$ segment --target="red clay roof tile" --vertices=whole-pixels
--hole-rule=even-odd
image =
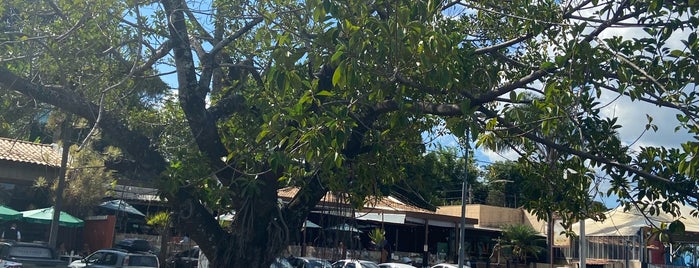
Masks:
[[[61,154],[59,150],[48,144],[43,144],[0,137],[0,160],[5,160],[17,162],[29,163],[50,166],[59,167],[60,165]]]

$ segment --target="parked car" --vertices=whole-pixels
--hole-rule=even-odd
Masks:
[[[133,252],[149,252],[154,253],[153,247],[151,245],[149,241],[142,239],[134,239],[128,238],[130,239],[124,239],[115,243],[115,248],[125,249],[125,250]]]
[[[22,264],[17,262],[10,261],[4,260],[0,260],[0,268],[22,268]]]
[[[198,262],[200,251],[199,247],[196,246],[190,249],[178,252],[172,256],[167,259],[168,267],[175,268],[194,268],[198,267]]]
[[[332,263],[327,260],[318,258],[310,257],[295,257],[294,256],[287,258],[287,259],[291,265],[295,268],[332,268]]]
[[[83,259],[74,261],[67,267],[72,268],[80,268],[84,267],[105,268],[115,267],[128,268],[159,268],[159,262],[157,256],[151,253],[143,252],[132,252],[122,249],[102,249],[94,252]]]
[[[431,268],[458,268],[458,265],[454,264],[442,263],[432,266]],[[470,266],[466,265],[462,266],[465,268],[470,268]]]
[[[62,268],[66,266],[67,262],[60,260],[54,249],[45,244],[41,243],[15,242],[0,242],[0,260],[9,261],[8,266],[11,267],[17,267],[15,263],[20,263],[19,267],[28,268],[42,267],[43,268],[58,267]]]
[[[276,258],[274,262],[270,265],[270,268],[293,268],[293,267],[286,258]]]
[[[408,264],[400,263],[383,263],[379,264],[379,266],[381,268],[415,268],[417,267]]]
[[[370,261],[353,259],[345,259],[343,260],[339,260],[334,263],[333,263],[332,267],[335,268],[379,268],[378,264],[374,262]]]

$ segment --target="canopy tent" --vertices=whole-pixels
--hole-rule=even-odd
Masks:
[[[45,208],[26,211],[22,211],[23,219],[24,221],[32,223],[47,224],[51,224],[53,218],[54,210],[53,206],[48,208]],[[73,216],[65,212],[61,211],[59,218],[59,225],[66,227],[80,227],[84,225],[84,222],[80,219]]]
[[[585,219],[585,230],[586,236],[635,236],[641,227],[660,227],[661,223],[669,223],[679,219],[685,226],[685,231],[690,232],[695,232],[699,233],[699,218],[692,216],[691,212],[693,208],[679,204],[679,209],[680,215],[674,216],[670,213],[662,212],[656,215],[651,215],[647,212],[645,214],[633,205],[629,211],[624,211],[624,208],[620,206],[605,213],[606,219],[599,222],[589,219]],[[572,231],[579,235],[580,226],[579,222],[572,225]]]
[[[10,208],[3,205],[0,205],[0,220],[17,220],[22,218],[22,213],[13,209]]]
[[[112,200],[103,202],[98,206],[100,207],[120,212],[123,212],[140,216],[144,216],[146,215],[126,202],[122,200],[116,199],[118,200]]]

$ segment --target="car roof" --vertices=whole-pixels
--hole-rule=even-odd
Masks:
[[[3,244],[15,245],[22,246],[35,246],[48,247],[50,246],[46,243],[27,242],[9,241],[2,241]]]
[[[124,249],[118,248],[110,248],[106,249],[101,249],[94,252],[103,252],[122,253],[128,255],[151,255],[156,256],[153,254],[148,252],[134,251],[129,251]]]
[[[328,259],[324,259],[316,257],[292,257],[295,258],[299,259],[312,260],[326,260]]]
[[[378,265],[381,266],[398,267],[416,267],[408,264],[392,262],[388,262],[390,263],[382,263]]]
[[[375,262],[367,260],[355,259],[344,259],[336,261],[338,262],[342,261],[343,262],[360,262],[360,263],[362,262],[375,263]]]

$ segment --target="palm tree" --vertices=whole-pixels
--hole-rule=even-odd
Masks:
[[[539,254],[545,251],[545,239],[541,236],[529,225],[518,224],[516,225],[504,225],[501,237],[497,239],[500,248],[520,262],[524,261],[526,264],[528,257],[538,257]]]

